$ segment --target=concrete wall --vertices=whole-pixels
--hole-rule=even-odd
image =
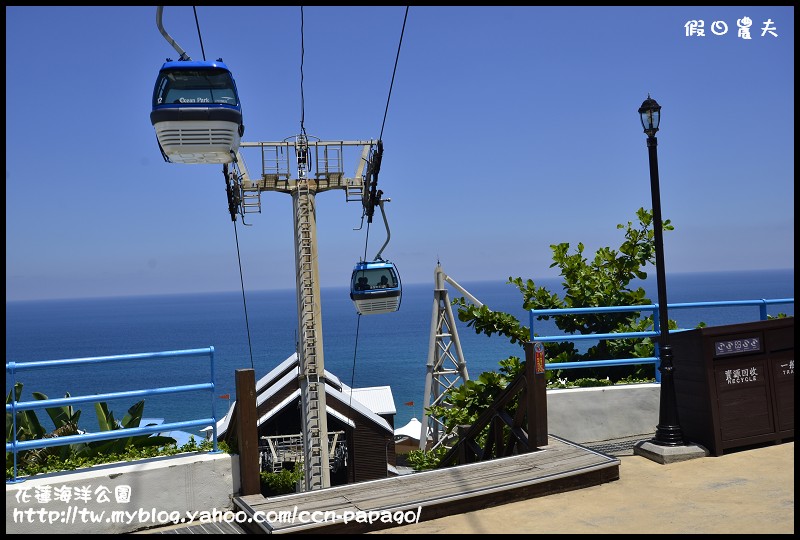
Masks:
[[[14,484],[6,484],[6,533],[21,534],[116,534],[130,532],[186,518],[197,512],[224,511],[232,508],[231,495],[239,491],[238,457],[223,453],[191,453],[150,459],[136,462],[102,465],[84,469],[34,476]],[[130,494],[125,503],[125,493]]]
[[[592,442],[654,434],[659,420],[660,384],[649,383],[570,389],[555,389],[547,391],[548,433],[580,444]]]
[[[240,491],[238,457],[227,454],[193,453],[125,463],[98,466],[86,469],[35,476],[18,483],[6,485],[6,532],[16,534],[70,534],[125,533],[170,523],[195,515],[197,521],[201,517],[197,512],[224,512],[232,509],[231,496]],[[548,390],[548,433],[580,444],[644,435],[648,437],[654,434],[658,419],[660,385],[655,383],[605,387]],[[129,489],[129,502],[118,502],[116,498]]]
[[[658,422],[661,385],[656,383],[647,383],[598,387],[563,389],[552,389],[547,391],[548,433],[579,444],[638,437],[649,438],[654,435]],[[410,439],[396,446],[398,455],[418,449],[418,439]]]

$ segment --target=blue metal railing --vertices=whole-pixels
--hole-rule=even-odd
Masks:
[[[6,483],[17,483],[17,455],[20,451],[33,449],[130,437],[210,425],[212,429],[213,453],[218,452],[217,427],[214,393],[214,347],[207,348],[73,359],[15,363],[11,362],[6,363],[7,382],[11,385],[11,402],[6,404],[6,412],[11,413],[13,432],[11,441],[6,443],[6,452],[12,452],[14,457],[13,480]],[[124,428],[107,431],[21,441],[17,440],[16,414],[20,411],[31,410],[123,398],[134,398],[196,391],[207,390],[211,395],[211,417],[207,418],[133,428]],[[69,367],[88,364],[102,364],[125,361],[194,357],[207,356],[210,362],[210,382],[190,385],[162,387],[147,389],[31,401],[16,401],[16,374],[19,372],[52,367]]]
[[[556,342],[586,340],[642,338],[655,337],[660,335],[659,307],[657,303],[647,305],[549,309],[530,309],[530,331],[531,341],[544,342]],[[624,332],[604,334],[594,334],[535,336],[535,318],[541,316],[617,312],[633,312],[648,311],[653,313],[654,331],[634,332]],[[545,363],[545,369],[573,369],[591,367],[605,367],[627,365],[654,364],[656,381],[660,382],[660,373],[659,369],[660,361],[658,343],[655,347],[656,356],[650,357],[637,357],[618,359],[549,363]],[[759,306],[759,320],[768,320],[767,306],[778,304],[794,304],[794,298],[746,300],[682,303],[667,304],[668,309],[746,306]],[[683,331],[687,329],[675,329],[668,332]]]

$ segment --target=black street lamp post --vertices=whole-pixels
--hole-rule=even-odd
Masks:
[[[658,318],[660,327],[659,350],[661,379],[659,413],[659,419],[654,438],[651,442],[664,446],[678,446],[684,444],[683,434],[679,424],[673,374],[673,356],[669,340],[669,325],[664,262],[663,237],[657,154],[657,140],[655,135],[659,127],[661,106],[649,96],[638,110],[647,140],[649,159],[656,261],[658,304]]]

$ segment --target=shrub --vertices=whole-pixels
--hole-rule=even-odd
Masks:
[[[260,473],[261,493],[265,496],[271,496],[294,493],[298,482],[304,478],[303,464],[300,462],[294,462],[293,470],[285,469],[275,473],[265,471]]]

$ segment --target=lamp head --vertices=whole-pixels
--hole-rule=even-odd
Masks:
[[[659,128],[660,118],[660,112],[661,106],[648,94],[647,99],[642,104],[638,111],[640,115],[641,122],[645,132],[649,137],[653,137]]]

